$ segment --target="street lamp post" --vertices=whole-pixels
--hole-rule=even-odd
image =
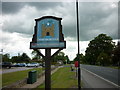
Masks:
[[[77,21],[77,34],[78,46],[78,89],[81,90],[81,76],[80,63],[79,56],[80,52],[79,49],[80,51],[79,38],[79,22],[78,9],[78,0],[76,0],[76,9]]]

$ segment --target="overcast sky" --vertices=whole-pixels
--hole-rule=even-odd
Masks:
[[[77,52],[76,31],[76,15],[75,2],[2,2],[2,15],[0,15],[0,27],[2,27],[0,31],[1,35],[0,36],[0,49],[4,48],[4,53],[10,53],[10,55],[16,55],[19,53],[25,52],[26,53],[31,57],[31,51],[29,48],[30,42],[32,39],[32,37],[34,30],[35,23],[35,19],[39,18],[43,16],[52,16],[61,17],[62,19],[62,24],[63,28],[62,28],[67,45],[65,50],[62,50],[67,54],[65,55],[69,55],[69,58],[72,59],[76,56]],[[84,52],[90,40],[91,40],[98,35],[102,33],[106,34],[110,36],[115,40],[118,39],[118,3],[116,2],[79,2],[79,7],[80,35],[80,41],[81,39],[80,45],[81,53],[85,54],[84,53]]]

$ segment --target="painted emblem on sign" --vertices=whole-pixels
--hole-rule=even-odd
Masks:
[[[48,36],[46,37],[50,36],[48,37],[54,37],[54,24],[50,25],[50,23],[47,23],[47,25],[42,24],[42,38]]]

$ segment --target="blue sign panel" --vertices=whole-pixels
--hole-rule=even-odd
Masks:
[[[47,48],[65,48],[66,46],[66,41],[65,43],[64,38],[62,33],[62,29],[61,20],[63,19],[59,18],[58,18],[50,16],[45,16],[47,17],[43,17],[39,19],[36,19],[35,34],[33,35],[33,39],[30,45],[31,50],[32,49],[37,48],[44,48],[42,49]]]
[[[59,41],[59,21],[58,20],[50,19],[43,19],[45,20],[38,21],[37,24],[38,24],[37,29],[38,29],[37,36],[37,42],[46,41],[51,41],[49,42],[54,41]]]

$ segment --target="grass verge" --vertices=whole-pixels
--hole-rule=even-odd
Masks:
[[[59,69],[52,75],[51,80],[51,87],[54,88],[72,88],[77,87],[77,80],[75,76],[75,72],[71,71],[71,68],[69,67],[64,67]],[[45,84],[43,84],[37,87],[38,88],[45,88]]]
[[[114,66],[107,66],[110,68],[116,69],[120,69],[120,67]]]
[[[40,68],[36,68],[32,69],[21,71],[14,72],[2,74],[2,87],[8,85],[9,85],[13,83],[19,81],[17,80],[21,80],[27,77],[28,76],[28,72],[32,70],[37,70],[37,73],[41,73],[42,71],[42,69]]]

